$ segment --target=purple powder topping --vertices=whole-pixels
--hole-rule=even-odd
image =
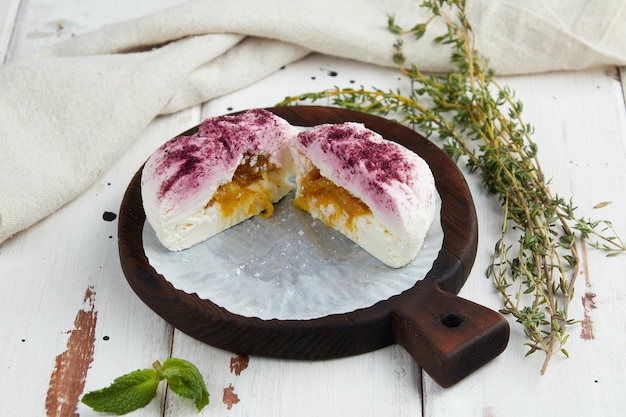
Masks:
[[[247,133],[248,141],[252,137],[251,130],[257,130],[274,121],[272,113],[262,109],[255,109],[247,112],[236,115],[226,115],[208,119],[200,125],[198,134],[201,136],[210,136],[215,134],[228,132],[233,133]],[[228,137],[228,141],[235,138]]]
[[[372,140],[376,135],[373,131],[357,129],[354,125],[327,125],[320,128],[307,131],[300,134],[300,142],[305,147],[309,147],[314,141],[318,141],[322,152],[335,155],[341,164],[341,168],[355,174],[358,167],[364,167],[374,180],[372,187],[377,183],[389,183],[394,180],[405,183],[410,180],[414,165],[408,160],[395,143],[387,141],[381,142]]]
[[[224,171],[236,164],[239,157],[247,150],[259,151],[260,145],[259,140],[265,130],[279,128],[274,115],[266,110],[258,109],[233,116],[221,116],[205,120],[199,127],[197,133],[191,136],[181,136],[173,139],[162,146],[154,164],[154,174],[158,177],[164,178],[157,194],[157,199],[162,200],[166,194],[173,192],[181,196],[197,188],[203,183],[214,177],[222,175]]]
[[[199,168],[200,160],[196,155],[201,149],[196,143],[188,143],[197,139],[193,136],[189,137],[178,137],[163,146],[163,154],[159,162],[156,173],[160,175],[167,170],[173,170],[173,172],[160,186],[157,197],[161,198],[178,182],[183,178],[188,176]]]

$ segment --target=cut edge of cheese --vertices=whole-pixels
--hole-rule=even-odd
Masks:
[[[274,203],[280,200],[293,189],[294,168],[289,149],[289,144],[297,133],[296,129],[284,120],[265,110],[255,109],[236,116],[221,116],[205,120],[194,135],[177,137],[167,142],[154,152],[144,166],[142,176],[142,196],[145,213],[159,240],[169,250],[178,251],[191,247],[255,215],[271,215]]]

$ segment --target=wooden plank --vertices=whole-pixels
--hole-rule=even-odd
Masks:
[[[421,398],[419,394],[420,372],[413,359],[400,347],[394,346],[364,355],[328,361],[289,361],[256,357],[242,358],[237,354],[213,348],[177,332],[174,345],[173,354],[188,358],[198,365],[204,374],[210,394],[211,403],[207,408],[207,416],[246,416],[253,412],[286,417],[296,415],[304,417],[346,415],[379,416],[394,416],[421,415]],[[191,414],[194,406],[189,402],[172,395],[167,398],[166,415],[171,416]],[[237,374],[237,363],[247,362],[247,367]],[[367,387],[375,382],[376,392]]]
[[[133,173],[163,138],[172,136],[187,127],[189,119],[195,124],[198,112],[189,111],[175,117],[161,119],[153,124],[138,141],[144,146],[130,152],[83,195],[28,231],[13,238],[2,246],[2,258],[15,260],[8,264],[3,262],[0,267],[0,275],[4,277],[0,315],[13,318],[2,323],[2,334],[7,347],[6,360],[13,364],[0,382],[0,387],[6,394],[5,399],[21,397],[19,403],[3,400],[2,411],[15,411],[6,415],[44,415],[44,400],[47,396],[58,357],[71,350],[69,340],[76,327],[77,311],[93,309],[98,318],[94,322],[96,338],[84,347],[93,349],[84,390],[88,391],[106,386],[117,376],[140,367],[150,367],[154,360],[163,360],[169,357],[172,337],[172,328],[139,300],[130,289],[121,271],[117,251],[117,221],[103,221],[104,212],[117,213],[125,187]],[[94,293],[92,305],[86,305],[83,300],[88,289]],[[147,409],[147,415],[154,415],[161,405],[157,401]],[[18,385],[13,381],[24,381]]]
[[[536,415],[579,415],[592,412],[599,415],[620,416],[626,409],[626,400],[619,394],[620,376],[616,369],[624,369],[626,362],[619,350],[626,340],[626,334],[614,326],[624,319],[625,313],[620,295],[626,291],[626,283],[622,279],[626,258],[622,256],[610,259],[589,247],[583,255],[583,267],[571,308],[572,317],[582,321],[585,313],[584,300],[591,295],[595,308],[588,310],[594,336],[590,341],[582,337],[581,323],[572,326],[567,346],[572,358],[554,357],[544,377],[539,375],[543,357],[537,353],[525,359],[524,339],[520,326],[511,320],[512,332],[509,346],[502,356],[457,386],[445,391],[425,378],[426,415],[452,415],[456,416],[497,415],[517,416]],[[572,196],[579,207],[579,215],[612,219],[621,236],[626,235],[624,183],[626,176],[622,163],[626,155],[626,128],[621,88],[613,70],[601,70],[504,78],[500,80],[516,90],[524,104],[525,120],[536,127],[535,139],[539,146],[539,156],[547,176],[553,178],[552,190],[567,199]],[[480,247],[474,271],[460,294],[496,310],[500,305],[499,298],[484,275],[500,225],[502,213],[496,202],[486,198],[476,177],[467,175],[476,200],[480,229]],[[603,201],[612,201],[609,206],[598,210],[592,207]]]
[[[12,36],[15,23],[17,19],[21,0],[9,0],[7,1],[0,2],[0,57],[3,63],[8,50]]]
[[[40,48],[52,45],[63,40],[95,29],[111,23],[142,16],[161,9],[183,3],[183,0],[161,0],[146,2],[131,2],[119,0],[100,2],[93,0],[86,1],[66,0],[23,0],[19,18],[14,24],[13,32],[15,39],[12,46],[7,55],[8,60],[20,59],[33,55]],[[12,3],[19,3],[19,0],[11,0]]]
[[[199,110],[190,110],[169,118],[158,119],[138,140],[139,146],[130,151],[108,172],[84,194],[29,230],[4,243],[0,249],[0,273],[2,284],[0,314],[3,318],[0,331],[6,364],[0,388],[4,393],[0,402],[1,415],[72,415],[75,408],[81,414],[88,413],[87,408],[77,402],[82,392],[107,386],[115,377],[138,368],[149,368],[154,360],[163,360],[169,357],[173,335],[173,328],[157,316],[130,291],[121,271],[117,254],[117,221],[104,221],[104,212],[117,213],[123,192],[132,174],[159,143],[198,122]],[[124,19],[127,15],[142,14],[170,5],[172,1],[130,3],[121,1],[105,3],[94,1],[75,2],[37,1],[23,1],[7,56],[8,60],[26,57],[38,48],[58,41],[67,36],[95,28],[110,21]],[[161,389],[159,398],[142,411],[148,415],[160,415],[165,391]],[[71,28],[71,33],[53,24],[61,21],[73,23],[62,28]],[[108,13],[101,13],[104,7],[111,9]]]

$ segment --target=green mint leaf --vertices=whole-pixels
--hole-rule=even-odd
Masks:
[[[173,392],[183,397],[195,400],[195,404],[198,411],[202,410],[205,406],[209,404],[209,394],[202,376],[196,367],[191,363],[185,360],[176,358],[169,358],[163,364],[160,369],[161,373],[161,377],[167,380],[168,385]]]
[[[156,391],[160,380],[157,371],[150,369],[137,370],[117,378],[113,382],[109,387],[87,393],[82,397],[81,401],[88,406],[98,412],[107,412],[119,415],[125,414],[147,405],[156,395]]]

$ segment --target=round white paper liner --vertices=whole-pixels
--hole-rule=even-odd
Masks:
[[[176,288],[187,293],[197,293],[200,298],[209,300],[234,314],[265,319],[312,319],[372,306],[378,301],[387,299],[412,287],[428,273],[443,244],[443,231],[440,218],[441,201],[438,196],[435,218],[426,236],[424,244],[417,256],[410,264],[398,269],[388,267],[347,238],[294,206],[292,192],[277,204],[273,216],[267,219],[258,216],[245,221],[199,244],[180,252],[170,252],[159,242],[153,229],[146,220],[143,235],[144,249],[150,264]]]

